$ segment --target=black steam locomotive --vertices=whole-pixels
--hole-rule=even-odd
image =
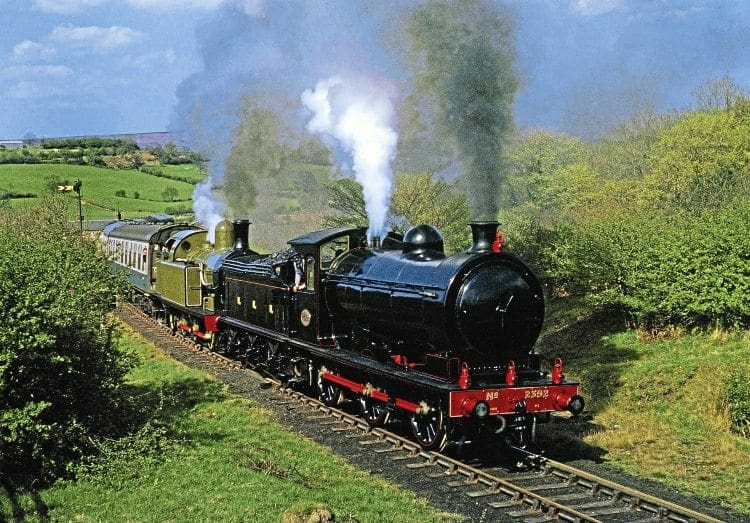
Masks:
[[[583,406],[578,384],[564,379],[562,360],[556,359],[550,372],[542,370],[533,346],[541,330],[544,312],[543,292],[537,279],[521,260],[500,250],[495,243],[497,222],[472,222],[473,244],[467,251],[446,256],[440,232],[428,225],[413,227],[403,237],[390,232],[380,244],[369,245],[364,228],[338,228],[314,232],[288,242],[289,248],[271,255],[260,255],[248,247],[249,221],[222,222],[216,227],[214,244],[208,243],[205,229],[156,220],[136,222],[116,222],[107,226],[102,237],[117,270],[126,270],[143,307],[171,327],[286,381],[288,385],[315,391],[323,401],[334,406],[347,396],[360,404],[363,416],[373,425],[385,424],[392,414],[408,421],[415,439],[425,448],[441,448],[448,442],[461,442],[482,434],[502,436],[514,446],[525,447],[533,440],[536,423],[555,411],[582,412]]]

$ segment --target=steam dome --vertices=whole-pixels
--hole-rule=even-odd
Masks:
[[[403,254],[409,253],[420,254],[429,251],[444,253],[444,243],[442,235],[435,227],[425,224],[421,224],[409,229],[404,236],[403,241]]]

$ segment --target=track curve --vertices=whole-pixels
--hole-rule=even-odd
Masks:
[[[373,453],[388,457],[394,465],[420,471],[432,482],[440,482],[444,488],[459,491],[473,503],[484,507],[482,514],[490,521],[522,521],[529,523],[548,521],[593,522],[639,522],[715,523],[723,521],[713,517],[540,455],[521,451],[528,469],[521,472],[510,469],[475,466],[443,453],[424,450],[415,442],[391,430],[371,427],[364,419],[345,410],[329,406],[317,399],[286,387],[282,383],[243,368],[240,363],[208,350],[191,339],[172,332],[131,304],[122,302],[117,310],[120,318],[159,347],[189,365],[212,371],[221,369],[273,389],[280,405],[309,423],[356,441],[361,448]]]

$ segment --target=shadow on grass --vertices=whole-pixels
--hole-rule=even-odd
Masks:
[[[46,523],[50,521],[48,513],[49,509],[37,490],[33,490],[26,492],[19,492],[9,483],[2,479],[0,482],[4,491],[5,497],[10,505],[11,513],[10,517],[0,511],[0,522],[13,521],[20,522],[27,521],[27,512],[23,507],[21,498],[18,496],[27,496],[32,500],[34,507],[34,514],[40,522]]]
[[[122,393],[124,400],[123,405],[122,420],[118,425],[124,435],[135,433],[148,422],[157,422],[167,425],[172,425],[177,418],[181,417],[199,404],[221,401],[227,397],[220,382],[191,378],[157,385],[127,385],[123,388]]]
[[[86,477],[94,481],[117,482],[117,478],[137,476],[146,460],[151,463],[162,461],[167,450],[178,445],[183,446],[199,445],[203,441],[220,441],[225,435],[181,430],[181,421],[196,407],[202,404],[220,401],[226,398],[222,384],[212,381],[191,378],[183,380],[153,385],[126,385],[121,390],[121,409],[111,413],[111,428],[92,442],[92,449],[74,467],[74,473],[67,479]],[[58,478],[52,478],[43,482],[34,478],[11,478],[0,474],[0,523],[8,521],[49,521],[50,507],[45,504],[40,493]]]
[[[553,326],[538,340],[537,349],[549,362],[558,356],[563,359],[568,377],[574,376],[581,381],[583,395],[586,401],[586,408],[583,414],[575,418],[553,417],[551,423],[540,425],[538,433],[538,444],[551,458],[562,461],[581,459],[587,459],[598,462],[606,452],[583,442],[585,436],[600,430],[599,426],[592,421],[594,416],[606,407],[619,386],[623,368],[640,357],[637,351],[617,345],[609,341],[610,336],[628,330],[623,315],[619,311],[598,309],[593,311],[582,308],[573,301],[558,300],[550,308],[547,321]]]

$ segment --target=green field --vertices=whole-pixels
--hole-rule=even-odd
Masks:
[[[51,181],[67,182],[72,183],[79,178],[82,183],[82,205],[85,220],[115,218],[119,209],[125,219],[157,213],[165,213],[170,209],[178,206],[190,208],[194,185],[165,177],[157,177],[138,170],[117,170],[86,166],[58,164],[1,164],[0,169],[0,191],[24,194],[31,193],[40,197],[52,193],[47,185]],[[159,166],[165,174],[199,180],[204,177],[195,165]],[[70,200],[69,210],[70,218],[75,219],[78,214],[76,192],[64,193],[64,197]],[[11,205],[24,205],[37,202],[37,198],[10,199]],[[166,188],[175,188],[176,194],[173,201],[166,200],[163,194]],[[117,191],[124,191],[125,196],[116,196]]]
[[[275,421],[272,414],[254,402],[231,395],[223,386],[206,375],[176,363],[150,344],[130,335],[122,339],[126,349],[139,355],[143,362],[129,375],[128,390],[147,411],[149,419],[136,433],[104,450],[106,460],[93,463],[78,482],[62,481],[34,496],[19,495],[13,511],[10,500],[0,488],[0,519],[13,513],[15,520],[43,520],[42,506],[49,510],[46,521],[243,521],[274,522],[297,515],[301,521],[316,508],[327,510],[338,521],[380,522],[457,521],[457,517],[437,512],[416,496],[365,472],[356,469],[323,447],[286,430]]]
[[[175,178],[185,178],[194,183],[197,183],[205,179],[205,174],[194,164],[182,164],[178,165],[162,165],[157,168],[163,172],[166,177]]]

